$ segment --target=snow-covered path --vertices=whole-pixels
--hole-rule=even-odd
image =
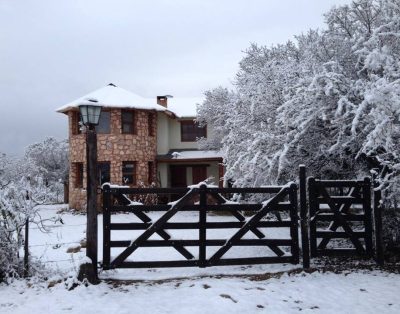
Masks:
[[[365,273],[338,274],[324,273],[300,274],[258,281],[240,278],[193,278],[185,280],[174,280],[166,282],[139,282],[115,287],[111,284],[103,283],[97,286],[80,287],[68,292],[62,283],[52,288],[41,287],[27,288],[25,283],[21,282],[14,283],[11,287],[0,286],[0,310],[1,314],[38,313],[108,313],[192,313],[300,313],[382,313],[400,313],[400,275],[389,274],[376,271]]]

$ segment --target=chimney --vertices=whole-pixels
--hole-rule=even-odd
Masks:
[[[174,96],[169,95],[166,95],[162,96],[157,96],[157,104],[162,106],[166,108],[168,107],[168,98],[172,98]]]

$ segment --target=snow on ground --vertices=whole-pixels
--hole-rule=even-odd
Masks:
[[[337,274],[316,272],[308,274],[299,270],[291,274],[284,272],[301,266],[276,264],[272,265],[215,267],[201,269],[195,268],[145,269],[123,269],[99,274],[102,278],[127,279],[132,281],[104,281],[96,286],[80,286],[69,292],[64,282],[59,283],[49,289],[46,282],[30,284],[28,280],[15,281],[9,285],[0,285],[0,313],[110,313],[195,313],[300,313],[400,313],[400,303],[398,299],[400,288],[400,275],[377,271],[356,271]],[[50,233],[42,233],[32,224],[31,229],[31,253],[34,258],[39,258],[48,269],[52,270],[54,278],[61,278],[75,273],[80,259],[84,257],[84,249],[77,253],[67,253],[67,248],[76,246],[85,236],[85,216],[66,212],[59,214],[64,223],[49,224]],[[153,251],[147,253],[143,251],[136,257],[139,259],[176,258],[174,251]],[[59,207],[48,206],[41,210],[42,218],[56,217]],[[267,253],[259,248],[243,248],[235,253],[240,255]],[[186,212],[174,218],[175,221],[194,221],[195,217],[194,213]],[[280,229],[271,229],[267,236],[285,238],[287,231]],[[132,239],[135,235],[130,231],[120,231],[114,236],[120,239]],[[111,217],[116,221],[134,221],[133,215],[123,214]],[[195,236],[180,230],[181,234],[173,234],[174,238],[183,236],[186,238]],[[221,237],[220,230],[215,230],[209,237]],[[99,242],[101,249],[101,217],[99,217]],[[160,213],[150,213],[151,218],[157,218]],[[229,216],[222,216],[217,219],[232,220]],[[217,218],[208,216],[210,220]],[[98,256],[101,261],[101,251]],[[250,274],[265,274],[255,276]]]
[[[324,273],[301,274],[257,281],[241,278],[195,278],[162,282],[138,282],[127,285],[114,286],[107,283],[88,287],[80,286],[70,292],[61,284],[52,288],[26,287],[25,283],[17,282],[10,287],[0,286],[0,312],[4,314],[11,313],[95,313],[175,313],[298,313],[376,313],[400,313],[400,306],[398,295],[400,288],[400,276],[376,271],[368,273],[334,274]]]

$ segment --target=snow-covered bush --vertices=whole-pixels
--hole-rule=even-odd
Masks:
[[[19,251],[23,244],[23,229],[27,221],[37,224],[41,229],[43,221],[39,215],[37,205],[48,203],[51,192],[43,178],[38,175],[33,177],[29,175],[31,172],[32,164],[24,159],[9,158],[3,154],[0,157],[0,282],[6,278],[20,276],[22,268],[20,262]]]
[[[246,52],[236,77],[234,90],[229,92],[220,88],[206,92],[206,100],[198,109],[198,121],[212,124],[221,136],[222,149],[227,169],[225,178],[232,180],[236,186],[254,186],[265,184],[283,183],[297,178],[298,164],[306,164],[309,175],[333,179],[369,176],[372,169],[378,169],[380,188],[383,192],[385,206],[397,209],[400,198],[400,3],[396,0],[357,0],[348,5],[334,7],[325,15],[326,29],[319,31],[313,30],[295,37],[296,41],[270,47],[253,44]],[[399,225],[395,224],[392,234],[395,228],[400,229]]]
[[[30,174],[32,176],[41,176],[50,190],[48,200],[53,203],[57,203],[63,200],[64,186],[64,182],[67,182],[68,178],[69,165],[68,158],[68,140],[58,140],[52,137],[48,137],[41,142],[29,145],[25,150],[24,163],[31,163]]]

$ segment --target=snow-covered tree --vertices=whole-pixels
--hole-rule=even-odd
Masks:
[[[29,145],[25,151],[25,157],[33,161],[34,164],[37,168],[37,172],[39,173],[49,182],[65,181],[68,177],[68,140],[58,140],[53,137],[47,137],[41,142]]]
[[[30,160],[23,158],[9,158],[4,154],[0,154],[0,282],[8,277],[12,277],[20,275],[21,268],[20,264],[19,251],[23,243],[22,239],[24,226],[27,221],[37,224],[38,227],[46,231],[43,225],[43,219],[40,217],[38,205],[47,204],[52,197],[50,187],[45,182],[44,178],[39,175],[31,175],[35,167]]]
[[[29,175],[32,177],[40,176],[50,188],[50,196],[52,196],[49,200],[56,202],[62,201],[62,197],[64,190],[63,183],[68,180],[69,163],[68,160],[68,140],[58,140],[52,137],[48,137],[41,142],[29,145],[25,151],[24,164],[31,164]]]
[[[240,68],[235,80],[235,86],[219,117],[215,116],[221,103],[210,96],[198,109],[200,122],[211,123],[219,131],[227,169],[226,178],[232,180],[236,186],[245,186],[280,183],[297,178],[298,164],[306,164],[310,175],[332,179],[359,177],[369,175],[372,169],[377,168],[380,175],[380,187],[383,191],[385,202],[391,207],[397,207],[400,197],[400,2],[396,0],[356,0],[348,5],[335,7],[325,14],[326,28],[318,31],[313,30],[295,37],[295,42],[268,47],[252,44],[239,64]]]

